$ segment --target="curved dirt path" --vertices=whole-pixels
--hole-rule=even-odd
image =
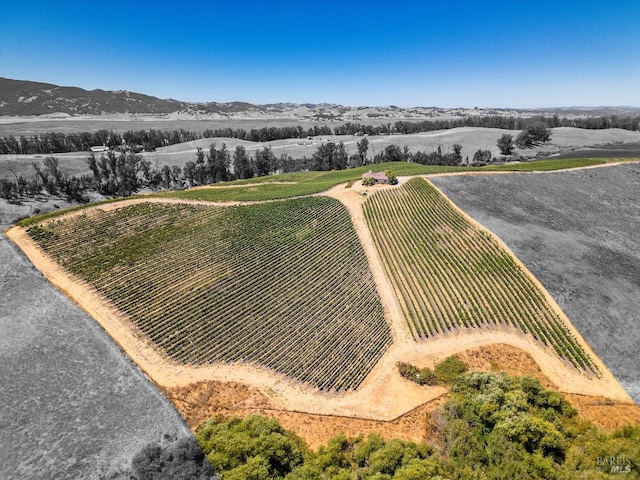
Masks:
[[[444,394],[447,390],[442,387],[421,387],[405,381],[397,372],[396,363],[400,361],[431,367],[447,356],[473,348],[495,344],[504,344],[514,346],[530,353],[548,378],[563,392],[587,395],[604,395],[615,400],[630,401],[629,397],[537,280],[514,255],[516,261],[542,291],[598,366],[603,378],[589,378],[562,360],[553,353],[516,331],[502,330],[453,333],[423,342],[413,341],[406,325],[399,300],[387,275],[363,216],[362,207],[365,198],[360,192],[365,189],[357,181],[350,189],[341,184],[324,193],[341,201],[349,212],[370,264],[391,329],[394,342],[357,391],[335,394],[322,393],[260,366],[218,363],[210,366],[184,366],[168,360],[165,355],[144,338],[133,324],[105,298],[89,285],[73,277],[37,247],[23,228],[13,227],[6,232],[48,279],[93,317],[154,382],[165,387],[179,387],[206,380],[235,381],[257,387],[281,408],[302,412],[384,420],[391,420]],[[142,202],[173,203],[226,206],[240,204],[246,202],[213,202],[156,198],[140,198],[100,205],[91,208],[107,210]],[[365,188],[371,195],[377,190],[392,187],[377,186]],[[484,228],[456,207],[466,218],[479,228]],[[492,234],[509,251],[505,245]]]

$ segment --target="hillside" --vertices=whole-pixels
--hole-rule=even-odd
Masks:
[[[98,89],[90,91],[75,87],[58,86],[53,84],[14,80],[0,77],[0,115],[8,116],[62,114],[75,115],[98,115],[118,112],[159,114],[172,112],[182,108],[182,103],[172,100],[162,100],[154,97],[126,91],[107,91]]]
[[[408,298],[389,279],[384,264],[395,257],[401,269],[407,252],[397,247],[386,253],[376,248],[373,237],[382,230],[365,222],[366,207],[385,197],[385,189],[405,196],[405,187],[378,187],[363,197],[359,182],[350,188],[335,184],[351,179],[354,171],[318,173],[297,174],[243,184],[207,187],[186,192],[192,199],[140,198],[86,209],[74,215],[29,221],[29,232],[16,227],[8,233],[60,288],[83,305],[160,386],[185,386],[202,381],[238,381],[271,393],[282,408],[313,413],[391,419],[443,394],[438,388],[421,392],[403,384],[394,365],[399,361],[422,362],[482,345],[507,344],[529,352],[552,382],[568,392],[598,394],[606,390],[612,398],[629,399],[604,366],[578,338],[579,347],[570,338],[579,334],[549,320],[548,307],[534,304],[546,293],[526,281],[520,294],[500,284],[491,295],[470,293],[461,271],[482,279],[481,285],[496,283],[490,277],[510,264],[500,252],[498,266],[486,267],[488,249],[473,250],[472,258],[449,258],[449,265],[463,262],[467,267],[451,270],[442,287],[454,292],[450,310],[445,296],[419,301],[427,310],[447,311],[444,323],[457,323],[432,336],[412,335],[410,315],[399,306]],[[323,192],[339,202],[311,198],[272,202],[268,199]],[[435,245],[441,249],[456,236],[445,224]],[[427,167],[415,166],[397,164],[399,173],[429,173]],[[402,281],[414,292],[420,285],[417,271]],[[513,329],[500,319],[515,311],[520,325]],[[562,161],[530,163],[545,169],[565,165]],[[376,287],[363,269],[362,247]],[[324,399],[317,390],[341,392],[339,396]],[[329,216],[307,213],[315,208],[330,208]],[[319,358],[310,356],[317,346],[330,349]],[[431,255],[418,245],[413,249],[426,260]],[[471,317],[492,328],[474,328]],[[380,321],[378,302],[382,303],[385,321]],[[261,201],[237,206],[239,199]],[[478,241],[488,234],[478,225],[479,232]],[[51,254],[45,257],[32,240]],[[445,213],[446,203],[434,208]],[[354,244],[353,227],[359,240]],[[446,260],[438,268],[447,269]]]
[[[172,194],[183,198],[134,198],[36,217],[21,223],[50,254],[44,254],[23,227],[11,228],[7,233],[52,283],[86,310],[171,401],[193,430],[208,417],[261,414],[276,418],[316,448],[341,432],[354,436],[375,432],[383,437],[419,441],[433,437],[424,420],[445,401],[445,386],[420,386],[400,376],[397,362],[407,362],[422,368],[433,368],[449,355],[458,355],[472,370],[534,375],[546,386],[564,393],[580,416],[608,429],[638,424],[640,412],[600,360],[583,341],[580,334],[545,327],[544,313],[549,307],[533,307],[534,291],[548,297],[538,282],[515,293],[500,283],[498,273],[511,271],[505,256],[486,241],[488,232],[463,214],[443,216],[451,206],[443,195],[429,207],[419,209],[427,181],[401,178],[401,185],[363,188],[359,182],[344,184],[360,176],[364,168],[345,171],[299,173],[210,186]],[[421,286],[420,276],[431,275],[432,264],[443,274],[432,290],[444,293],[433,299],[428,291],[415,306],[442,309],[441,320],[460,324],[434,336],[412,335],[412,320],[403,308]],[[379,209],[395,228],[397,241],[407,245],[421,235],[410,224],[440,218],[435,237],[406,248],[398,244],[387,255],[377,248],[375,239],[385,232],[381,223],[369,226],[364,212]],[[549,170],[596,165],[604,160],[538,160],[517,165],[522,170]],[[394,169],[400,175],[444,174],[452,168],[423,166],[404,162],[375,166]],[[594,363],[599,376],[572,361],[564,347],[577,339],[573,353],[582,351]],[[473,238],[474,247],[463,257],[454,245],[460,237]],[[513,164],[465,170],[479,179],[481,172],[506,170]],[[505,311],[534,328],[508,326]],[[518,174],[513,178],[542,180],[558,174]],[[389,276],[399,274],[410,290],[400,291]],[[421,209],[436,217],[415,220]],[[315,194],[304,199],[273,200]],[[452,227],[463,224],[463,236]]]

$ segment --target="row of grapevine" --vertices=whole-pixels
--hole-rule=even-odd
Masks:
[[[413,338],[418,340],[464,329],[514,328],[532,336],[580,369],[595,371],[596,367],[542,293],[499,244],[487,233],[478,229],[465,219],[434,186],[420,178],[413,178],[399,188],[377,192],[364,203],[364,214],[394,287],[398,293]]]
[[[141,203],[109,211],[91,210],[78,215],[53,219],[32,227],[29,232],[42,248],[68,270],[93,286],[129,317],[136,326],[172,359],[188,364],[204,364],[214,361],[249,363],[264,366],[323,390],[337,391],[357,388],[390,345],[391,336],[367,261],[346,209],[336,200],[320,196],[272,203],[224,207],[178,204]]]

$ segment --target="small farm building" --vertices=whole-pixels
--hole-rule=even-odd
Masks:
[[[389,180],[387,176],[384,172],[375,172],[375,173],[370,170],[369,172],[363,174],[362,176],[362,180],[364,180],[368,178],[372,178],[375,180],[376,184],[388,184]]]

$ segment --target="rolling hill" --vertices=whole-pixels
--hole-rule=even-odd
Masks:
[[[152,115],[161,118],[169,116],[192,119],[207,118],[258,118],[301,119],[317,121],[346,121],[368,123],[377,123],[402,119],[425,119],[444,118],[448,119],[472,116],[513,116],[528,117],[544,114],[581,117],[592,115],[638,114],[639,109],[632,107],[590,107],[530,109],[483,108],[457,108],[421,107],[402,108],[395,106],[346,106],[327,103],[296,103],[284,102],[259,105],[241,101],[221,102],[188,102],[171,99],[161,99],[153,96],[122,90],[112,91],[99,89],[89,90],[72,86],[61,86],[49,83],[11,79],[0,77],[0,116],[59,116]]]

